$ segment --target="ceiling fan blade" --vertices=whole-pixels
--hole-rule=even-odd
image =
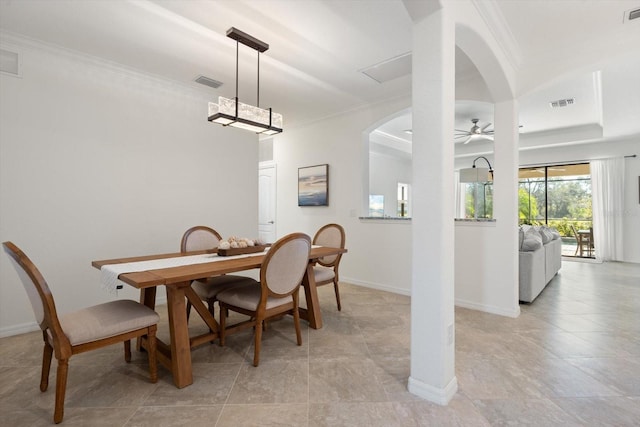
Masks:
[[[470,136],[466,134],[464,135],[458,135],[454,136],[454,139],[457,139],[470,137]]]
[[[470,132],[467,130],[453,129],[457,132],[466,133],[468,134]]]
[[[472,137],[470,136],[462,143],[465,144],[469,143],[472,139]]]
[[[488,123],[488,124],[481,128],[482,133],[483,132],[490,126],[491,126],[491,123]]]

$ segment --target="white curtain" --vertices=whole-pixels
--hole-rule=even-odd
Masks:
[[[465,218],[466,210],[465,202],[466,200],[466,184],[460,182],[460,174],[459,170],[454,170],[454,186],[455,192],[454,199],[455,203],[454,210],[455,214],[455,218]]]
[[[625,163],[623,157],[590,161],[591,174],[594,247],[597,260],[606,261],[623,261],[623,227]]]

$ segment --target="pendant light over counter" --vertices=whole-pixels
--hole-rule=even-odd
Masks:
[[[226,32],[228,37],[236,40],[236,92],[234,100],[219,96],[217,104],[210,102],[208,105],[208,121],[228,126],[236,127],[266,135],[273,135],[283,132],[282,125],[283,119],[281,114],[272,112],[272,108],[266,109],[259,108],[259,96],[260,86],[259,82],[260,62],[260,53],[264,52],[269,49],[269,45],[260,40],[233,27]],[[253,49],[258,52],[257,73],[257,106],[254,106],[239,102],[238,97],[238,52],[240,43]]]

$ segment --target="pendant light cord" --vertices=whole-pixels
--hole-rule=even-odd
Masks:
[[[235,116],[237,120],[238,114],[238,105],[239,101],[238,96],[238,87],[239,73],[238,69],[239,63],[238,59],[239,55],[239,42],[240,41],[236,40],[236,78],[235,87],[236,91],[235,98]]]

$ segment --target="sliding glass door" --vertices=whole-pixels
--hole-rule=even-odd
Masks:
[[[567,241],[575,240],[577,232],[592,229],[592,212],[590,167],[588,163],[583,164],[559,165],[525,168],[519,169],[519,224],[546,225],[556,228]]]

